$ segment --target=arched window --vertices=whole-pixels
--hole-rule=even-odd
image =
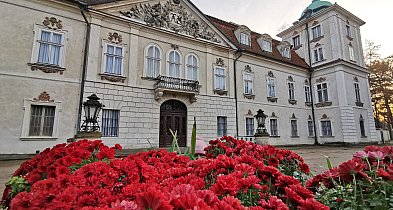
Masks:
[[[159,47],[155,45],[152,45],[147,48],[146,57],[146,59],[145,76],[151,78],[155,78],[159,76],[160,75],[161,61],[161,51]]]
[[[188,55],[187,60],[187,79],[191,80],[198,81],[199,68],[199,64],[198,59],[196,55],[190,54],[192,55]]]
[[[171,51],[168,56],[168,61],[169,65],[168,70],[168,75],[169,77],[180,78],[181,76],[181,56],[179,52],[177,51]]]

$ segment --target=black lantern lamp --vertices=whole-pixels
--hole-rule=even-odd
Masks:
[[[264,114],[264,111],[260,109],[257,111],[257,115],[253,116],[256,118],[258,124],[258,128],[257,128],[255,136],[258,137],[260,137],[269,136],[269,135],[266,129],[265,125],[265,121],[268,116]]]
[[[98,116],[101,110],[104,106],[103,104],[99,102],[100,97],[99,99],[95,94],[90,95],[92,96],[87,97],[88,99],[87,101],[83,103],[83,107],[85,112],[85,119],[83,124],[81,128],[82,131],[87,132],[94,132],[99,131],[100,128],[98,122]]]

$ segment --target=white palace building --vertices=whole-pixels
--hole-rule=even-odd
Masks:
[[[197,135],[207,141],[225,135],[251,140],[257,126],[254,116],[257,110],[262,109],[267,115],[266,126],[270,136],[270,143],[274,145],[290,145],[343,143],[348,144],[378,142],[372,110],[368,80],[369,71],[365,67],[360,31],[360,27],[366,23],[339,5],[324,1],[315,0],[300,14],[300,18],[290,27],[277,35],[283,40],[273,39],[270,35],[254,32],[247,27],[206,15],[189,0],[0,0],[0,44],[2,51],[0,55],[0,108],[2,115],[0,119],[0,154],[32,154],[59,143],[64,143],[79,130],[83,112],[81,105],[90,94],[96,94],[105,106],[99,118],[104,143],[108,145],[119,143],[125,148],[168,147],[172,139],[168,129],[178,130],[180,146],[189,146],[194,116],[197,123]]]

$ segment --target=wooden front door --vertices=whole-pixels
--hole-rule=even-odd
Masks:
[[[169,130],[170,128],[173,132],[177,131],[178,143],[180,147],[186,147],[187,131],[187,108],[182,102],[175,100],[168,100],[161,105],[160,112],[160,123],[159,146],[162,147],[170,147],[172,142],[173,138]]]

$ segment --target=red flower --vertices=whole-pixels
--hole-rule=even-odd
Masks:
[[[363,172],[364,165],[357,162],[353,160],[350,160],[346,162],[341,164],[338,168],[338,174],[342,180],[346,182],[350,182],[353,180],[354,176],[357,178],[362,178],[369,179],[368,175],[367,174]]]
[[[172,209],[172,208],[167,199],[165,195],[160,191],[156,189],[152,188],[148,188],[147,191],[142,193],[136,194],[136,202],[138,206],[138,208],[143,209],[162,210],[168,210]]]
[[[279,163],[279,160],[278,159],[274,157],[270,157],[268,160],[268,164],[269,166],[278,167]]]
[[[299,206],[298,207],[299,210],[327,210],[331,209],[329,207],[322,204],[314,199],[310,199],[312,198],[308,199],[307,199]]]
[[[302,162],[299,163],[299,168],[303,173],[308,174],[310,173],[310,169],[308,165]]]
[[[280,199],[279,199],[275,196],[270,196],[270,197],[269,201],[262,200],[260,201],[260,205],[264,208],[270,210],[289,210],[289,209],[285,203]]]

